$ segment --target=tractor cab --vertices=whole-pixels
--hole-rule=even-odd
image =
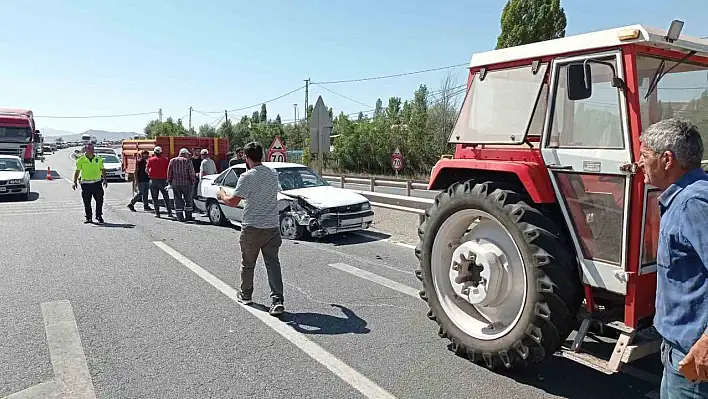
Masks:
[[[695,122],[708,144],[708,40],[681,35],[682,22],[675,20],[668,31],[635,25],[498,50],[473,55],[469,68],[468,91],[449,140],[456,145],[454,159],[441,159],[432,170],[429,188],[443,190],[421,225],[421,241],[416,252],[422,265],[418,273],[432,317],[440,325],[440,335],[451,339],[451,349],[491,368],[516,368],[535,363],[560,350],[569,356],[607,372],[619,371],[620,365],[658,350],[658,340],[651,328],[655,302],[659,188],[646,185],[636,163],[639,158],[639,136],[644,128],[664,118],[681,117]],[[586,331],[592,328],[618,335],[617,348],[609,359],[599,360],[580,350]],[[564,350],[564,341],[576,329],[576,339]]]

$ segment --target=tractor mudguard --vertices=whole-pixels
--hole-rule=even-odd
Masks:
[[[484,180],[506,175],[514,180],[518,179],[528,194],[535,203],[553,203],[557,202],[551,181],[545,165],[534,162],[468,159],[440,159],[433,168],[429,182],[428,189],[445,189],[450,185],[458,181],[462,181],[473,178]]]

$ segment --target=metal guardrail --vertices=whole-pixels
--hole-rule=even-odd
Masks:
[[[379,207],[418,214],[420,223],[424,222],[425,212],[434,202],[433,199],[382,193],[369,191],[357,190],[354,191],[364,196],[370,201],[371,205]]]
[[[427,182],[419,181],[411,181],[379,178],[375,177],[352,177],[344,175],[339,176],[329,175],[323,175],[322,177],[329,182],[338,182],[340,187],[345,188],[346,183],[354,184],[369,185],[369,192],[374,192],[376,187],[384,187],[405,188],[407,197],[411,195],[411,190],[427,190],[428,184]]]

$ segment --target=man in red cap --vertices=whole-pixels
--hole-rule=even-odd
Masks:
[[[155,216],[159,218],[160,216],[159,193],[163,193],[162,194],[169,217],[173,217],[170,202],[169,195],[166,188],[168,184],[167,182],[169,159],[162,155],[162,149],[160,146],[156,146],[153,151],[155,155],[147,161],[146,169],[150,180],[150,189],[154,207],[155,207]]]

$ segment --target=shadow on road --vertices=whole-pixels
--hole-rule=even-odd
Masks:
[[[551,357],[542,363],[517,372],[507,372],[502,374],[518,383],[534,387],[552,395],[565,398],[579,398],[636,399],[645,398],[646,394],[657,389],[657,385],[620,373],[608,375],[558,355]],[[591,350],[594,343],[585,342],[583,347]]]
[[[361,235],[356,232],[346,233],[342,233],[321,238],[319,241],[337,246],[360,244],[368,243],[385,240],[391,237],[390,235],[378,232],[364,230]]]
[[[113,223],[107,222],[102,224],[98,224],[94,223],[94,225],[99,227],[114,228],[118,228],[131,229],[135,227],[135,225],[130,223]]]
[[[47,180],[47,172],[46,168],[44,169],[39,168],[35,171],[34,175],[31,178],[31,180]],[[51,170],[51,176],[53,180],[60,179],[61,179],[61,175],[56,171],[55,170]]]
[[[38,200],[40,198],[40,194],[37,192],[31,192],[29,195],[27,201],[20,197],[22,196],[10,195],[4,195],[0,196],[0,203],[7,203],[26,202],[30,202]]]
[[[350,309],[342,305],[335,304],[331,304],[332,307],[339,308],[346,317],[341,317],[317,313],[307,312],[300,313],[284,312],[279,318],[298,332],[305,334],[316,335],[364,334],[370,333],[370,329],[367,326],[367,322],[358,316]],[[267,312],[269,307],[259,304],[253,304],[252,306],[260,310]]]

